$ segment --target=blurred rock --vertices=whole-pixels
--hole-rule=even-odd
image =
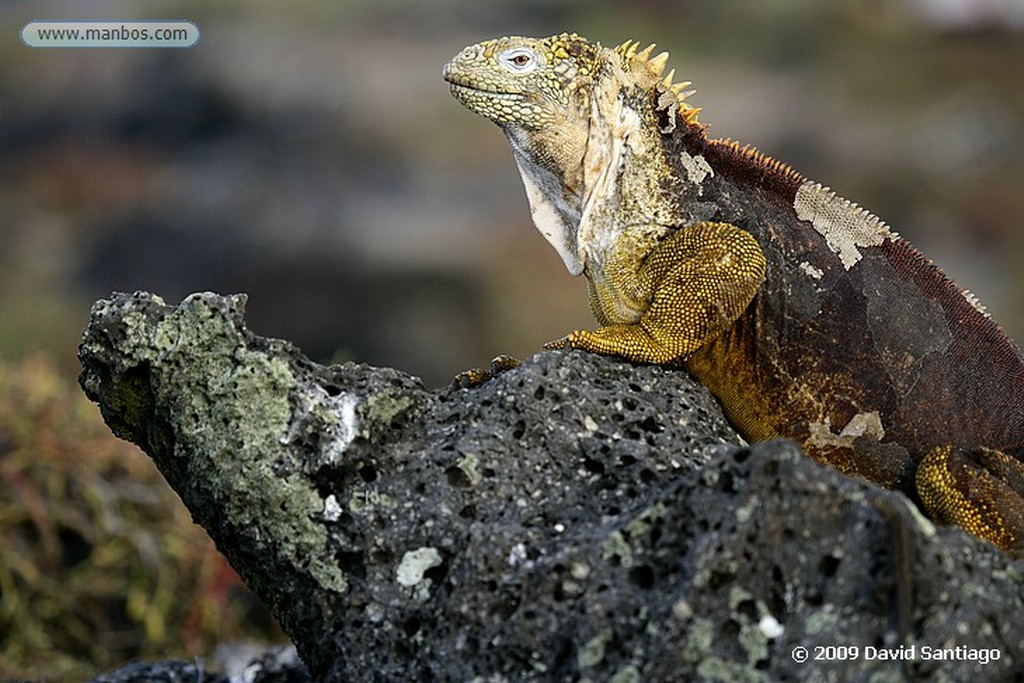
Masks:
[[[172,660],[157,662],[132,662],[112,671],[93,678],[89,683],[308,683],[311,679],[293,647],[285,647],[259,648],[258,652],[235,653],[236,657],[241,654],[247,654],[242,662],[224,661],[225,666],[208,670],[201,660],[189,661]]]

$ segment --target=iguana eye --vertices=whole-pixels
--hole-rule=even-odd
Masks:
[[[525,73],[535,70],[540,62],[532,51],[525,48],[513,48],[501,54],[499,59],[503,66],[516,73]]]

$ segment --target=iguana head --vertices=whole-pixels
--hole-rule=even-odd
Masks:
[[[503,126],[519,126],[532,130],[552,125],[562,125],[569,119],[583,117],[589,101],[589,90],[601,47],[575,34],[561,34],[546,38],[506,37],[483,42],[467,47],[445,65],[443,73],[454,97],[471,110]]]
[[[465,48],[444,66],[443,75],[454,97],[468,108],[498,124],[508,137],[527,192],[535,226],[556,249],[572,274],[582,273],[585,263],[614,240],[615,232],[631,221],[656,221],[655,210],[644,197],[630,196],[646,174],[652,200],[657,201],[653,187],[663,164],[654,163],[653,138],[658,132],[654,108],[670,109],[671,120],[679,111],[687,122],[696,123],[696,110],[683,104],[685,83],[676,85],[661,76],[669,54],[650,57],[654,45],[638,52],[639,43],[629,41],[611,50],[578,35],[565,33],[545,38],[507,37],[485,41]],[[642,215],[626,216],[611,203],[629,202]],[[637,159],[633,175],[621,172],[630,159]]]

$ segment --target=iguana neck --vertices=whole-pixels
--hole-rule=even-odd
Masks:
[[[561,128],[561,134],[556,137],[549,128],[526,130],[506,128],[530,201],[536,226],[557,248],[571,274],[596,274],[603,270],[626,228],[655,242],[679,223],[679,215],[668,188],[677,184],[658,139],[658,104],[667,89],[642,68],[639,78],[614,50],[602,50],[603,66],[596,72],[588,106],[581,119]]]
[[[581,213],[582,197],[583,157],[585,152],[587,124],[582,120],[573,125],[565,127],[562,135],[557,135],[560,129],[528,129],[521,126],[503,126],[524,185],[535,226],[561,257],[570,273],[577,276],[584,270],[577,245],[577,234]]]
[[[611,49],[569,33],[543,38],[505,37],[468,46],[445,65],[443,72],[454,96],[467,107],[500,125],[509,139],[526,189],[536,227],[557,250],[571,274],[594,273],[604,269],[624,230],[657,238],[684,224],[674,206],[676,189],[671,165],[666,162],[660,137],[680,125],[696,124],[698,110],[685,104],[687,83],[672,83],[673,72],[662,78],[668,55],[664,52],[652,58],[653,45],[638,51],[639,44],[631,40]]]

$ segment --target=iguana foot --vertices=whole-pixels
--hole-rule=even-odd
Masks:
[[[565,350],[578,349],[597,354],[619,356],[638,362],[667,364],[685,355],[684,350],[665,348],[639,325],[610,325],[593,330],[575,330],[565,337],[544,344],[543,350]]]
[[[977,536],[988,540],[1015,558],[1024,559],[1024,463],[998,450],[979,448],[970,451],[946,446],[934,449],[921,460],[916,475],[916,486],[923,505],[931,518],[941,523],[957,525]]]
[[[483,384],[500,374],[516,367],[520,364],[520,360],[507,355],[501,354],[492,359],[489,369],[473,368],[458,373],[454,378],[452,384],[457,388],[473,388]]]

